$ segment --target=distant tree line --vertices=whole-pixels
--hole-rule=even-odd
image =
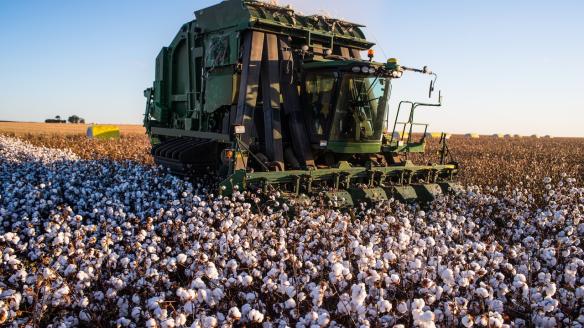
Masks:
[[[69,123],[80,124],[84,124],[85,122],[86,121],[82,118],[76,115],[73,115],[69,117],[68,120]]]
[[[58,115],[53,118],[47,119],[46,118],[45,123],[66,123],[68,122],[74,124],[85,124],[85,119],[80,117],[76,115],[69,116],[67,120],[63,120],[60,115]]]

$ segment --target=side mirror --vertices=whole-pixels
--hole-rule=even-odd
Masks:
[[[435,89],[435,85],[437,80],[437,74],[430,71],[428,71],[429,73],[427,74],[431,74],[433,77],[434,78],[430,81],[429,92],[429,98],[431,98],[433,93]]]
[[[432,94],[434,90],[434,80],[432,80],[430,81],[429,92],[429,98],[433,97],[432,96]]]

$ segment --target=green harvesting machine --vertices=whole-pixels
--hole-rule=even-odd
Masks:
[[[431,200],[438,194],[452,189],[458,165],[447,161],[448,149],[444,137],[440,163],[417,165],[408,158],[408,154],[425,151],[427,125],[414,122],[414,109],[423,106],[441,106],[441,97],[434,103],[400,102],[395,121],[390,123],[389,100],[393,81],[410,72],[427,74],[430,80],[430,99],[435,86],[436,75],[426,68],[416,69],[400,65],[395,58],[382,63],[373,61],[373,43],[365,39],[361,25],[320,15],[304,16],[287,7],[250,0],[226,0],[216,5],[195,12],[196,19],[183,25],[171,44],[161,50],[156,59],[155,79],[152,87],[145,90],[146,108],[144,123],[152,142],[152,154],[156,163],[166,167],[175,174],[191,176],[210,171],[220,176],[219,192],[227,196],[235,190],[275,189],[288,196],[322,194],[340,206],[350,206],[359,201],[378,201],[392,197],[403,200]],[[409,110],[408,121],[398,122],[399,110]],[[362,59],[361,53],[366,53],[368,58]],[[413,130],[424,128],[422,134]],[[393,122],[393,131],[387,130]]]

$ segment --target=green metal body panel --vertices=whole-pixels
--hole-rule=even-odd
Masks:
[[[447,181],[439,183],[439,185],[441,188],[443,193],[448,193],[457,192],[461,190],[461,185],[460,185],[457,183],[450,181]]]
[[[349,188],[349,192],[354,200],[361,201],[376,202],[386,200],[388,199],[385,191],[383,188],[375,187],[370,188]]]
[[[442,188],[437,184],[422,184],[420,185],[413,185],[414,188],[420,200],[421,199],[427,201],[432,201],[438,196],[442,194]]]
[[[386,189],[387,194],[403,202],[409,202],[414,201],[418,199],[418,195],[415,190],[413,186],[409,185],[405,186],[394,186],[387,188]]]
[[[384,145],[381,147],[383,152],[390,153],[407,153],[405,152],[414,153],[424,153],[426,144],[425,142],[419,143],[408,143],[400,145],[398,142],[393,142],[392,145]]]
[[[233,73],[233,69],[229,68],[222,68],[209,75],[206,86],[206,97],[204,107],[204,111],[208,113],[213,112],[218,108],[225,106],[230,106],[236,102],[237,88],[237,78]]]
[[[364,154],[370,154],[379,153],[381,149],[381,142],[341,142],[329,141],[327,145],[327,149],[336,153],[351,154],[363,153]]]

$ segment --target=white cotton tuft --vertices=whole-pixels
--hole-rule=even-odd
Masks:
[[[228,317],[232,319],[233,320],[240,320],[240,319],[242,315],[240,311],[237,307],[233,307],[229,309],[228,313]]]
[[[471,327],[474,325],[474,321],[472,316],[467,314],[468,315],[464,315],[461,319],[461,324],[465,327]]]
[[[187,259],[187,255],[182,253],[181,253],[177,255],[176,258],[177,263],[182,264],[184,264],[185,263]]]
[[[489,294],[488,290],[482,287],[480,287],[475,290],[475,294],[482,298],[486,298],[490,295]]]
[[[388,313],[390,312],[392,308],[392,303],[387,300],[380,300],[379,302],[378,300],[377,306],[379,310],[380,313]]]
[[[207,277],[214,280],[219,278],[219,274],[217,269],[216,268],[214,263],[208,263],[206,268],[205,273]]]
[[[352,285],[351,290],[351,301],[354,306],[356,306],[363,305],[365,300],[367,296],[366,288],[364,283],[358,283],[360,284],[356,284]]]
[[[285,303],[285,308],[288,309],[292,309],[296,307],[296,302],[293,298],[289,298]]]
[[[248,316],[247,316],[250,321],[254,323],[261,323],[264,319],[264,315],[260,312],[258,310],[252,309],[248,314]]]

